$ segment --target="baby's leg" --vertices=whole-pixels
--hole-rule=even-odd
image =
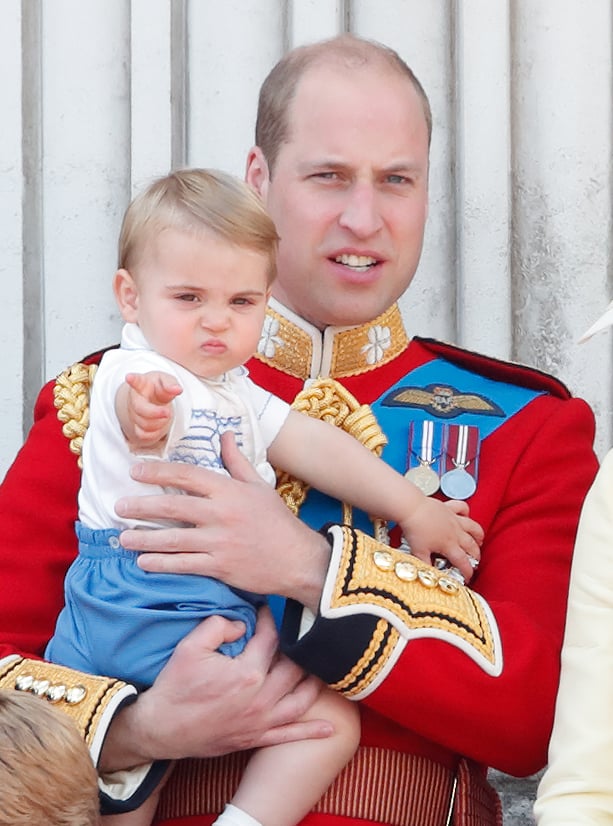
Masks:
[[[334,725],[335,733],[328,738],[296,741],[261,749],[255,752],[248,764],[238,789],[231,802],[232,807],[224,812],[216,822],[220,826],[248,823],[253,826],[254,821],[265,826],[293,826],[301,820],[317,802],[340,771],[355,753],[360,740],[359,710],[356,705],[335,692],[325,688],[304,719],[327,719]],[[236,817],[246,812],[252,820]]]

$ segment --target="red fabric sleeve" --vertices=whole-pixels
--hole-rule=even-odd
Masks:
[[[485,537],[480,568],[472,584],[491,609],[501,637],[503,661],[502,675],[493,678],[457,647],[439,639],[410,639],[390,673],[361,702],[363,713],[362,743],[423,752],[444,759],[441,753],[459,754],[514,775],[532,774],[545,764],[556,696],[571,556],[582,502],[596,472],[598,463],[593,452],[594,420],[589,407],[579,399],[563,400],[549,395],[538,397],[482,443],[478,491],[470,500],[471,515],[484,526]],[[353,614],[347,621],[318,619],[306,638],[289,640],[290,655],[316,673],[326,673],[334,662],[346,661],[348,649],[357,652],[345,674],[364,663],[371,639],[372,623],[358,621],[373,612],[364,593],[363,613]],[[309,648],[307,657],[301,658],[301,645]]]
[[[528,775],[545,765],[557,689],[571,557],[581,505],[596,472],[597,462],[592,450],[594,428],[592,412],[581,400],[561,402],[551,397],[541,397],[493,435],[482,457],[479,486],[482,494],[473,501],[470,514],[484,525],[486,536],[478,575],[473,588],[486,599],[498,624],[505,662],[500,678],[490,677],[460,651],[438,640],[411,640],[392,673],[364,703],[383,715],[450,750],[514,775]]]
[[[54,629],[57,616],[63,604],[63,581],[65,573],[77,552],[74,524],[77,513],[77,495],[80,479],[77,457],[69,451],[69,441],[63,434],[53,402],[53,382],[49,382],[40,393],[34,410],[34,423],[28,437],[0,487],[0,520],[3,525],[3,539],[0,551],[0,580],[2,584],[2,599],[0,603],[0,657],[16,652],[29,656],[40,657]]]

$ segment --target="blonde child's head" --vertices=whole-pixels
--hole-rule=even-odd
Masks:
[[[97,776],[87,748],[73,721],[49,704],[47,700],[18,691],[0,690],[0,826],[94,826],[99,823],[99,810]]]
[[[268,282],[270,286],[276,275],[276,259],[278,236],[273,222],[259,198],[246,183],[231,175],[217,170],[193,168],[174,171],[156,180],[132,200],[125,214],[119,239],[118,266],[132,272],[153,240],[164,230],[171,229],[191,234],[213,233],[231,244],[264,254],[268,259]]]

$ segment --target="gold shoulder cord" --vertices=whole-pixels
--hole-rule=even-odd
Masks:
[[[292,408],[311,417],[323,420],[341,428],[354,437],[376,455],[380,456],[383,448],[387,440],[369,406],[360,404],[339,382],[329,378],[319,378],[298,394],[292,404]],[[277,490],[290,510],[297,515],[306,497],[309,485],[283,471],[277,471]],[[352,522],[352,507],[343,502],[343,522],[349,526]],[[373,519],[377,536],[385,538],[383,522],[378,519]]]
[[[92,385],[97,368],[96,364],[88,365],[81,363],[75,363],[58,376],[54,388],[54,404],[58,411],[57,415],[59,420],[63,423],[62,432],[68,438],[70,449],[78,458],[78,466],[82,467],[81,455],[83,439],[89,423],[89,399]]]

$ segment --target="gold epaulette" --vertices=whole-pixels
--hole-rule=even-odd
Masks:
[[[387,440],[369,406],[358,402],[352,394],[338,382],[330,378],[319,378],[299,393],[292,404],[293,409],[310,416],[327,422],[346,431],[379,457]],[[307,495],[308,487],[304,482],[284,472],[279,472],[277,480],[277,490],[289,508],[297,515]],[[351,524],[351,509],[347,504],[343,504],[343,522]]]
[[[497,676],[502,672],[502,651],[496,622],[487,603],[477,594],[444,571],[440,571],[403,551],[383,546],[375,539],[345,526],[334,526],[329,530],[333,540],[333,554],[320,605],[321,616],[332,618],[351,615],[357,612],[368,613],[379,618],[371,640],[363,655],[353,668],[334,688],[357,698],[370,693],[382,680],[402,648],[413,638],[437,638],[455,646],[471,657],[488,675]]]
[[[63,423],[62,432],[69,441],[70,449],[78,458],[78,465],[82,468],[81,454],[83,439],[89,423],[89,403],[91,388],[98,365],[94,364],[75,363],[64,371],[58,376],[53,390],[54,394],[54,404],[58,411],[57,415],[59,420]]]
[[[40,697],[42,702],[49,702],[72,719],[87,744],[96,763],[109,724],[118,708],[131,696],[137,693],[133,686],[116,679],[91,675],[48,662],[15,657],[8,657],[0,661],[0,688],[26,691]]]

